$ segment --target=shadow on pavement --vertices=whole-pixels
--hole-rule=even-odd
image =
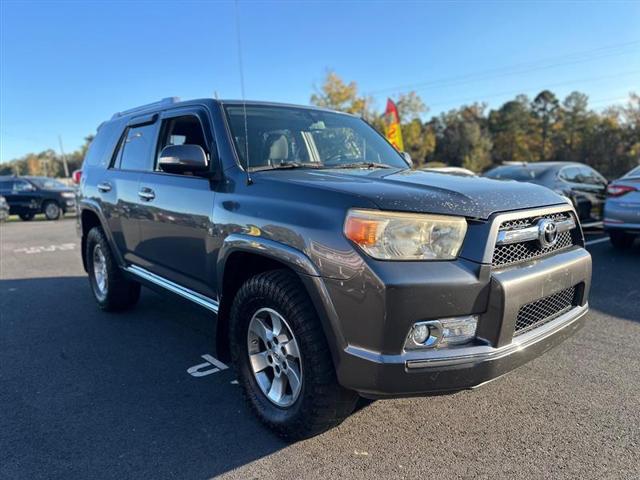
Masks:
[[[202,362],[201,354],[214,353],[214,323],[206,312],[174,298],[165,298],[144,289],[140,304],[130,312],[115,314],[101,313],[94,304],[85,276],[0,281],[0,377],[2,385],[0,392],[0,477],[5,478],[144,478],[210,478],[273,453],[287,445],[260,425],[244,405],[239,386],[230,383],[235,377],[231,369],[200,378],[190,376],[186,369]]]
[[[608,241],[588,247],[593,256],[593,272],[590,302],[591,307],[612,316],[629,320],[640,322],[639,300],[640,296],[640,241],[636,241],[633,247],[623,251],[615,249]]]

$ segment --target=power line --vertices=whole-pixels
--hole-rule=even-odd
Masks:
[[[475,72],[459,76],[449,77],[411,84],[400,85],[366,92],[367,95],[374,95],[382,93],[389,93],[404,90],[419,90],[427,87],[444,86],[454,86],[472,82],[478,79],[488,79],[528,73],[535,71],[582,63],[604,58],[632,53],[636,53],[636,50],[626,51],[629,47],[640,45],[640,40],[601,47],[556,57],[552,57],[531,62],[501,67],[483,71]]]
[[[484,99],[495,98],[510,95],[516,95],[521,94],[525,91],[540,91],[566,85],[588,83],[613,78],[618,78],[638,74],[640,74],[640,70],[632,70],[634,71],[621,72],[616,74],[572,80],[564,82],[559,82],[552,84],[548,84],[543,87],[524,87],[517,90],[506,91],[489,93],[484,95],[482,94],[471,97],[453,99],[432,103],[428,103],[429,108],[430,107],[473,101],[478,101],[479,98]]]

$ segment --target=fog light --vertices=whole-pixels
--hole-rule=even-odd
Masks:
[[[472,340],[475,336],[478,316],[472,315],[471,316],[457,317],[421,322],[419,322],[413,325],[406,339],[404,348],[407,350],[436,347],[443,347],[449,345],[458,345],[466,343]]]
[[[426,342],[429,336],[430,331],[429,327],[425,324],[417,324],[413,329],[412,336],[413,342],[418,345]]]
[[[440,320],[442,327],[442,341],[448,344],[456,345],[466,343],[472,340],[475,336],[477,325],[477,316],[473,315],[472,316],[449,318]]]

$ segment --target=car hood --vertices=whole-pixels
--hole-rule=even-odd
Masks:
[[[305,186],[355,195],[366,198],[383,210],[459,215],[471,218],[486,219],[494,213],[505,211],[531,208],[566,203],[565,199],[548,188],[532,184],[513,181],[495,180],[479,177],[465,177],[433,172],[427,172],[415,170],[379,169],[351,169],[347,170],[333,169],[292,169],[260,172],[259,176],[275,181],[299,184]]]

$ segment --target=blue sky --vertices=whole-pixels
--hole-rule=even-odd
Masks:
[[[247,98],[306,104],[329,67],[347,80],[356,80],[362,92],[373,92],[378,108],[384,108],[385,97],[414,86],[430,109],[428,116],[474,101],[484,101],[495,107],[520,92],[532,95],[546,87],[563,96],[575,89],[588,93],[596,109],[621,101],[631,90],[640,91],[640,2],[338,2],[254,2],[239,0],[239,15]],[[0,119],[0,162],[34,151],[57,147],[60,134],[67,151],[77,148],[85,137],[114,112],[169,96],[188,98],[206,97],[235,98],[241,97],[233,2],[185,1],[42,2],[1,0]]]

